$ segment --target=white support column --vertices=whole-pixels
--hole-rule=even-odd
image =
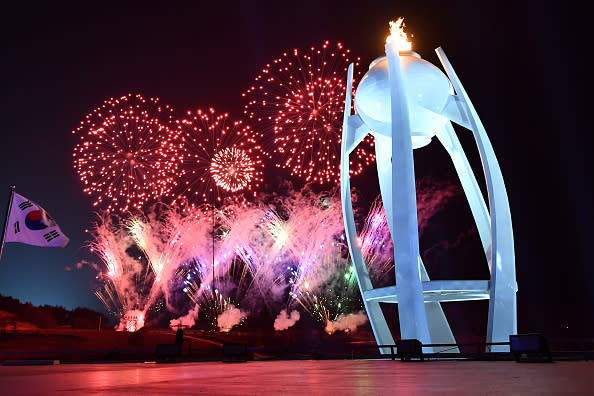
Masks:
[[[401,335],[402,339],[417,339],[426,345],[431,342],[429,334],[426,311],[423,300],[423,292],[421,282],[421,272],[419,262],[418,229],[413,156],[408,104],[398,49],[394,43],[387,43],[385,48],[388,62],[391,110],[392,164],[392,201],[393,223],[392,236],[394,243],[396,282],[399,304],[398,309]]]
[[[455,344],[456,342],[455,338],[452,332],[440,302],[438,301],[434,301],[430,302],[425,302],[425,307],[430,338],[430,343],[443,344]],[[421,271],[421,278],[422,282],[429,282],[430,280],[421,257],[419,255],[419,263]],[[458,348],[447,347],[443,348],[438,347],[434,347],[431,352],[439,352],[443,350],[453,353],[459,352]]]
[[[385,212],[390,232],[394,235],[393,215],[392,208],[392,166],[391,162],[392,154],[392,146],[389,138],[379,134],[374,134],[375,140],[376,161],[381,194]],[[440,303],[438,302],[425,302],[425,306],[430,343],[455,343],[455,339],[451,330]],[[430,280],[421,258],[419,255],[419,266],[421,273],[421,281],[425,282]],[[398,310],[403,309],[401,303]],[[439,351],[439,347],[435,351]],[[451,351],[457,351],[457,347],[456,349]]]

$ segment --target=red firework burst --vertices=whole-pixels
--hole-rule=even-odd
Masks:
[[[348,66],[352,61],[358,66],[360,58],[351,58],[350,50],[346,49],[339,43],[332,47],[327,40],[319,50],[313,47],[305,51],[294,50],[286,53],[266,66],[255,79],[255,84],[241,95],[247,99],[243,113],[263,131],[274,136],[274,150],[279,156],[281,161],[276,166],[290,169],[291,175],[299,177],[305,181],[319,184],[338,183],[339,179],[340,148]],[[360,174],[366,165],[375,161],[372,139],[368,137],[351,158],[350,175]]]
[[[107,211],[127,211],[133,208],[140,209],[147,201],[159,199],[170,191],[176,175],[177,167],[175,159],[176,147],[173,143],[177,132],[164,125],[161,121],[170,122],[172,117],[171,107],[160,105],[157,98],[146,99],[139,95],[129,94],[117,99],[111,98],[88,114],[73,133],[81,136],[73,151],[74,167],[83,184],[85,193],[95,196],[94,206],[104,207]]]
[[[186,200],[190,203],[212,203],[214,199],[221,202],[224,192],[235,193],[241,191],[253,196],[257,194],[256,190],[263,180],[263,157],[267,155],[263,150],[259,143],[262,136],[240,121],[230,121],[227,113],[218,115],[211,107],[208,111],[198,110],[194,113],[188,111],[187,118],[175,121],[180,132],[181,145],[179,181],[175,194],[177,200]]]

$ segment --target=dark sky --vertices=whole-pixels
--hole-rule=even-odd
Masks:
[[[46,249],[8,243],[0,265],[0,293],[36,304],[102,307],[91,291],[91,270],[65,271],[85,256],[85,232],[93,218],[90,198],[83,194],[81,185],[72,167],[73,130],[84,116],[107,98],[132,93],[158,97],[181,114],[187,110],[209,106],[241,116],[241,94],[264,65],[286,50],[320,44],[323,40],[340,41],[362,58],[362,68],[382,53],[389,19],[406,16],[407,31],[414,34],[414,49],[426,59],[439,65],[433,50],[442,45],[478,111],[490,137],[502,169],[510,199],[516,247],[520,331],[537,331],[569,327],[572,335],[593,335],[594,273],[590,250],[594,214],[591,97],[591,35],[585,11],[570,4],[544,1],[490,2],[357,1],[329,2],[320,1],[278,2],[242,1],[210,1],[177,6],[169,5],[149,6],[146,2],[110,6],[101,1],[71,7],[57,4],[5,6],[1,18],[2,79],[0,183],[0,207],[5,208],[10,183],[16,184],[18,192],[46,207],[72,241],[65,249]]]

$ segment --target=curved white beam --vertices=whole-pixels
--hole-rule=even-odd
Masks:
[[[443,129],[437,132],[436,136],[444,147],[450,156],[468,202],[477,228],[490,270],[491,268],[491,259],[490,255],[491,241],[490,215],[478,183],[454,129],[449,121]]]
[[[356,227],[354,221],[354,214],[352,206],[352,200],[349,173],[349,151],[348,147],[352,145],[354,140],[355,135],[349,127],[349,120],[351,116],[352,93],[353,63],[348,68],[347,86],[343,124],[343,132],[341,146],[341,166],[340,170],[341,184],[341,198],[346,237],[348,241],[349,250],[353,265],[364,304],[376,341],[380,345],[393,345],[394,341],[378,301],[368,301],[363,297],[366,291],[374,289],[361,252],[355,242],[357,237]],[[386,354],[390,353],[390,348],[380,348],[381,353]]]
[[[491,283],[487,338],[487,342],[498,342],[507,341],[509,334],[517,334],[517,323],[515,259],[511,216],[507,194],[502,174],[492,146],[485,129],[477,113],[459,79],[441,47],[435,50],[465,110],[478,147],[486,179],[491,220],[491,233],[492,237],[491,252],[491,261],[494,265],[491,272]],[[496,350],[507,350],[507,347],[498,348]]]

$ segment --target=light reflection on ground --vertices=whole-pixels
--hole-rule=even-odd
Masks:
[[[461,394],[513,393],[518,394],[582,392],[587,395],[594,387],[594,362],[517,363],[510,361],[486,362],[452,361],[404,362],[384,360],[304,360],[300,361],[255,361],[244,363],[222,363],[218,362],[200,363],[146,364],[140,363],[118,364],[66,364],[50,366],[30,366],[24,367],[0,366],[0,381],[4,395],[111,394],[157,394],[194,395],[199,393],[235,395],[258,394],[290,394],[313,395],[322,393],[338,395],[359,394],[424,394],[438,392]]]

